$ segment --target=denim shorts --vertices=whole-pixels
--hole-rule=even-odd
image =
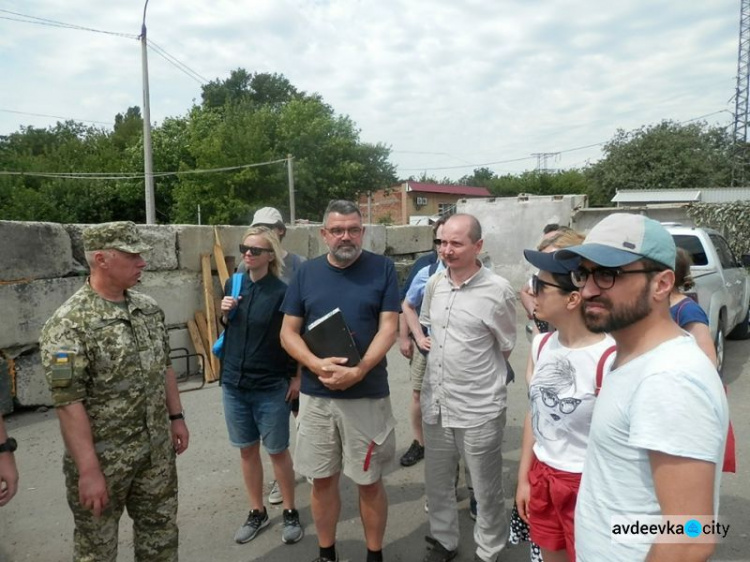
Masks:
[[[284,383],[278,389],[268,390],[244,390],[228,384],[222,385],[224,411],[230,442],[234,447],[243,448],[253,445],[260,440],[269,454],[278,454],[289,448],[290,435],[290,405],[285,399],[289,384]]]

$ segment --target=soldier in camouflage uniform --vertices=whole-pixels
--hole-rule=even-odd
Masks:
[[[119,520],[125,507],[133,521],[135,560],[141,562],[177,561],[178,557],[177,500],[178,490],[175,457],[188,447],[189,434],[182,411],[175,375],[169,360],[169,347],[163,312],[152,298],[129,289],[138,283],[145,263],[140,254],[150,249],[140,238],[133,222],[117,222],[92,226],[83,232],[84,246],[91,273],[84,286],[61,306],[43,328],[40,343],[43,364],[58,416],[66,448],[63,464],[68,500],[75,522],[74,561],[116,562]]]

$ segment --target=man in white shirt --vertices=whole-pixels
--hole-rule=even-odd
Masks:
[[[425,482],[429,505],[430,545],[424,562],[447,562],[458,555],[459,530],[454,483],[457,462],[462,456],[471,475],[478,508],[474,537],[477,546],[474,561],[495,562],[507,541],[508,529],[502,482],[502,460],[501,447],[506,418],[506,360],[515,345],[516,331],[515,293],[506,280],[483,267],[478,258],[483,245],[481,226],[474,216],[457,213],[444,223],[441,241],[441,255],[447,267],[446,271],[434,275],[428,282],[419,321],[430,329],[430,337],[420,340],[420,346],[429,350],[427,371],[423,382],[421,398],[425,444]]]
[[[557,251],[556,260],[581,256],[581,268],[571,273],[572,282],[582,291],[586,327],[595,332],[610,332],[617,344],[617,356],[611,372],[606,376],[594,411],[576,512],[575,546],[578,562],[598,562],[604,560],[635,560],[692,562],[708,560],[715,544],[687,537],[679,542],[668,543],[647,536],[630,543],[614,531],[613,522],[656,516],[675,523],[691,519],[710,524],[718,515],[720,476],[729,416],[724,392],[714,367],[692,338],[672,321],[669,310],[669,296],[674,283],[675,245],[669,233],[657,222],[641,215],[613,214],[594,226],[582,245]]]

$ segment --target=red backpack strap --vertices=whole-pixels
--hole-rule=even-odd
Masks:
[[[542,349],[553,334],[555,332],[547,332],[542,338],[539,345],[537,352],[537,356],[536,358],[538,362],[538,360]]]
[[[605,350],[599,360],[596,371],[595,396],[598,396],[602,386],[604,371],[604,367],[607,360],[612,353],[616,352],[616,346],[613,345]]]

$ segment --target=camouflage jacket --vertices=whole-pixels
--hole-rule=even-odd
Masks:
[[[92,289],[88,282],[66,301],[45,324],[39,340],[42,362],[55,407],[83,401],[91,424],[95,447],[99,455],[106,451],[112,452],[148,439],[152,453],[164,452],[169,448],[170,430],[166,404],[165,375],[169,360],[169,345],[163,312],[150,296],[127,290],[125,303],[115,303],[105,300]]]

